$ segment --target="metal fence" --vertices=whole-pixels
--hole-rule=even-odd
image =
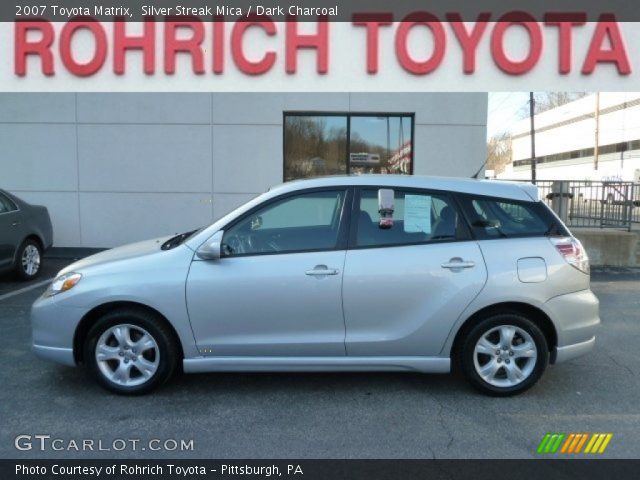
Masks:
[[[630,231],[632,227],[640,227],[640,183],[616,181],[607,181],[539,180],[535,182],[539,188],[541,197],[560,217],[567,225],[577,227],[592,227],[625,229]]]

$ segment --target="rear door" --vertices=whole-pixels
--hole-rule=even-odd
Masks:
[[[343,284],[343,299],[346,329],[346,349],[349,356],[434,356],[439,354],[455,321],[484,286],[487,276],[485,264],[477,242],[472,240],[453,198],[446,192],[406,189],[394,189],[395,206],[392,228],[379,228],[378,188],[364,188],[357,191],[352,214],[350,248],[347,252]]]

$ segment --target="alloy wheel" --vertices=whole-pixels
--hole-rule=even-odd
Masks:
[[[153,377],[158,370],[160,363],[160,351],[157,341],[144,329],[138,326],[130,324],[120,324],[109,328],[103,332],[96,343],[95,354],[97,365],[101,373],[110,381],[120,386],[125,386],[129,387],[143,384]]]
[[[522,328],[512,325],[500,325],[489,330],[478,339],[474,348],[473,359],[476,371],[483,380],[494,387],[513,387],[525,381],[534,370],[538,356],[537,347],[531,335]]]
[[[25,248],[22,253],[21,262],[24,273],[30,276],[33,276],[39,271],[41,261],[39,249],[34,245],[29,244]]]

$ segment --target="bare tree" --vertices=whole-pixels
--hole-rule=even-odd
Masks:
[[[587,92],[534,92],[535,106],[535,114],[539,114],[549,110],[566,104],[579,99],[589,94]],[[521,107],[519,113],[520,119],[529,116],[529,106],[528,103]]]
[[[512,145],[510,133],[501,133],[491,138],[487,144],[487,158],[486,167],[495,171],[496,174],[502,173],[507,165],[511,162],[512,156]]]

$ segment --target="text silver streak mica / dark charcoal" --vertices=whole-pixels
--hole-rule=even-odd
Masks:
[[[584,249],[555,215],[538,198],[536,186],[516,183],[409,176],[346,176],[297,181],[278,186],[207,227],[175,237],[140,242],[94,255],[64,268],[43,296],[32,305],[33,348],[40,357],[69,365],[85,364],[104,387],[119,393],[145,393],[158,386],[182,368],[186,372],[243,371],[411,371],[445,373],[456,367],[481,391],[496,395],[516,394],[533,386],[550,363],[560,363],[591,351],[599,324],[598,301],[590,290],[589,263]]]
[[[41,272],[42,255],[45,249],[51,246],[53,240],[52,227],[48,212],[45,207],[32,205],[5,191],[0,190],[0,272],[13,270],[22,280],[29,280],[34,278]]]

